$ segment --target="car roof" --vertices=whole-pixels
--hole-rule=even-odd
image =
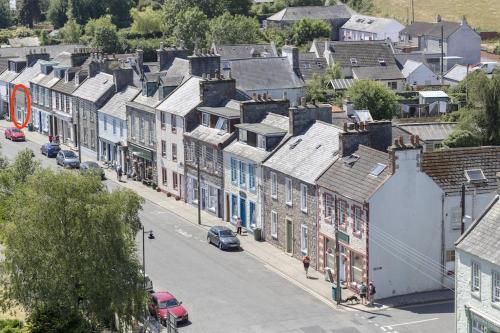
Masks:
[[[15,127],[9,127],[8,130],[19,130],[19,131],[21,130]]]
[[[175,296],[168,292],[156,292],[152,295],[159,301],[164,301],[169,300],[175,298]]]
[[[74,155],[74,152],[70,150],[61,150],[61,152],[65,153],[63,154],[69,153],[73,153]]]

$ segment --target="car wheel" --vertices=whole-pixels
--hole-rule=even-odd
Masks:
[[[211,237],[207,236],[207,241],[210,245],[212,243],[210,238]]]
[[[219,242],[218,246],[220,250],[223,250],[223,247],[221,242]]]

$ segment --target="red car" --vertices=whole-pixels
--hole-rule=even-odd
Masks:
[[[176,319],[176,323],[187,322],[188,320],[188,313],[186,309],[182,306],[182,302],[178,302],[174,295],[168,292],[156,292],[151,295],[151,299],[148,305],[148,307],[150,314],[158,319],[162,325],[166,326],[168,318],[168,314],[172,313]]]
[[[6,129],[4,134],[6,139],[10,139],[12,141],[25,141],[25,135],[21,130],[14,127],[11,127]]]

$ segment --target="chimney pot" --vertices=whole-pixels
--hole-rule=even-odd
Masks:
[[[410,137],[410,141],[412,145],[415,145],[415,140],[414,135],[411,135]]]
[[[418,135],[416,135],[415,138],[415,145],[419,145],[420,139]]]
[[[394,146],[398,147],[399,145],[399,139],[397,138],[395,139],[394,140]]]
[[[359,125],[356,121],[354,124],[354,129],[358,131],[359,129]]]
[[[257,97],[258,101],[261,101],[261,94],[258,94]]]
[[[287,100],[287,93],[285,90],[283,93],[283,100]]]
[[[264,93],[263,93],[262,97],[263,95],[263,100],[267,100],[267,95],[268,94]]]
[[[404,145],[404,141],[402,136],[399,137],[400,145],[403,146]]]

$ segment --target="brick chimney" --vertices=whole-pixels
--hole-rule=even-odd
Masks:
[[[210,77],[214,77],[220,71],[221,67],[221,60],[219,55],[213,53],[209,53],[204,49],[201,51],[195,50],[196,53],[188,57],[189,63],[189,74],[195,76],[201,77],[203,74],[210,75]]]
[[[292,68],[297,75],[300,75],[299,53],[299,49],[295,46],[286,45],[282,47],[282,56],[287,58]]]
[[[339,137],[339,152],[340,156],[346,156],[350,155],[357,150],[360,144],[385,152],[391,144],[392,134],[392,123],[389,121],[378,121],[374,122],[365,122],[357,124],[355,123],[344,123],[343,130]]]
[[[160,43],[160,47],[157,51],[157,60],[160,66],[160,70],[165,70],[169,68],[172,64],[175,58],[180,58],[184,59],[188,58],[188,50],[184,48],[178,48],[174,46],[165,48],[163,43]]]
[[[48,53],[44,52],[37,53],[35,52],[31,52],[31,51],[27,54],[26,55],[27,65],[28,67],[32,67],[38,60],[43,60],[47,61],[50,59],[50,55]]]
[[[289,134],[294,136],[299,134],[311,125],[317,120],[319,120],[328,123],[332,123],[331,112],[331,104],[322,104],[317,106],[313,105],[301,105],[294,107],[289,108]]]
[[[392,174],[396,173],[398,169],[404,168],[407,172],[414,173],[421,172],[422,147],[420,143],[420,139],[416,136],[410,136],[410,142],[405,142],[403,137],[395,138],[392,146],[388,148],[389,158],[389,169]]]
[[[129,85],[133,85],[133,69],[131,68],[120,68],[113,71],[113,78],[116,92],[122,91],[123,89]]]

